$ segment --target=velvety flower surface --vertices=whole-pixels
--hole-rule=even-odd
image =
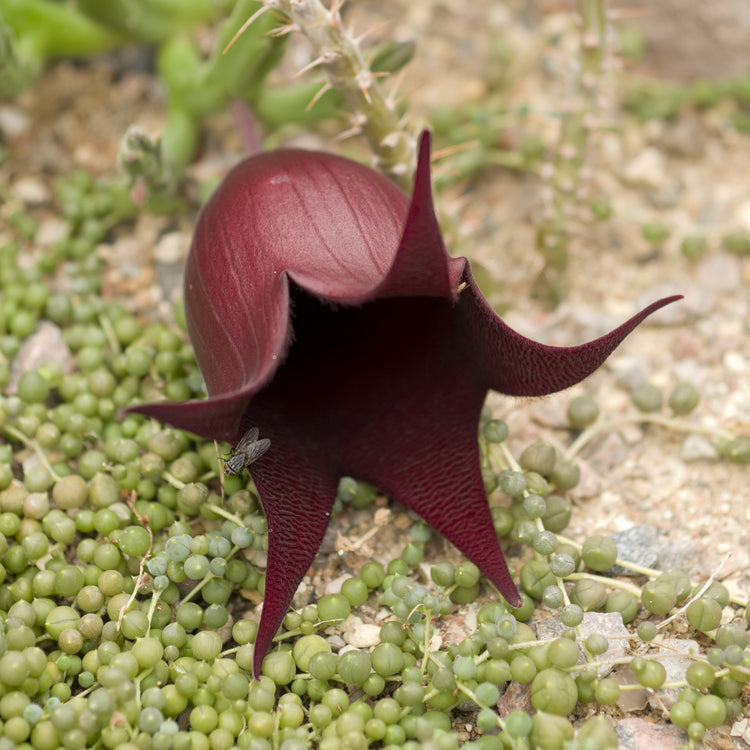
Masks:
[[[210,397],[202,402],[145,404],[135,410],[208,438],[237,443],[251,426],[272,445],[250,468],[268,522],[268,561],[264,602],[255,649],[256,676],[298,585],[311,564],[326,530],[340,477],[345,474],[370,483],[412,509],[459,548],[513,605],[521,602],[496,537],[481,476],[477,435],[480,412],[488,389],[515,396],[539,396],[570,387],[594,371],[641,320],[676,297],[656,302],[610,333],[581,346],[562,348],[535,343],[510,329],[490,308],[473,280],[467,259],[447,255],[432,205],[429,166],[429,138],[422,136],[412,200],[386,179],[362,164],[329,154],[294,150],[273,151],[246,159],[231,172],[201,212],[185,272],[185,304],[190,336]]]

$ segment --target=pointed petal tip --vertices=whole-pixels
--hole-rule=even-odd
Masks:
[[[122,410],[125,415],[136,413],[162,422],[174,428],[183,430],[206,439],[234,443],[241,436],[240,423],[244,409],[233,394],[226,397],[198,401],[176,402],[159,402],[135,405]]]
[[[495,584],[499,592],[512,607],[520,607],[522,604],[522,598],[517,588],[514,583],[503,578]],[[680,294],[677,294],[662,298],[652,303],[642,310],[636,317],[641,320],[660,309],[679,300],[684,299],[684,295]]]
[[[425,158],[428,165],[429,165],[429,161],[431,148],[431,131],[428,129],[423,129],[420,134],[418,140],[418,166],[424,163]]]
[[[417,162],[415,174],[413,195],[417,195],[432,206],[431,173],[431,135],[430,131],[425,129],[419,136],[417,151]]]
[[[684,295],[680,294],[675,294],[660,299],[649,305],[642,311],[644,315],[648,315],[655,311],[675,302],[684,299]]]
[[[522,598],[517,588],[514,586],[512,590],[508,590],[504,591],[500,590],[500,593],[503,597],[511,606],[515,608],[519,608],[522,606],[523,602]]]
[[[480,352],[487,379],[488,387],[500,393],[513,396],[543,396],[563,390],[581,381],[600,367],[619,344],[644,320],[660,309],[684,298],[681,294],[667,296],[651,303],[616,328],[596,339],[574,346],[553,346],[529,339],[511,328],[494,312],[482,295],[467,265],[464,278],[469,285],[469,295],[465,292],[461,295],[473,329],[484,332],[477,339],[476,348]]]

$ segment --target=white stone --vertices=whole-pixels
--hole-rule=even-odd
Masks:
[[[64,373],[71,372],[75,364],[73,356],[63,338],[60,328],[56,325],[48,321],[41,321],[34,332],[25,341],[11,364],[11,373],[7,387],[8,393],[15,393],[21,375],[28,370],[36,369],[47,362],[53,361],[61,364]]]
[[[26,132],[31,127],[31,120],[28,114],[18,108],[11,105],[0,106],[0,132],[11,138],[19,136]]]
[[[681,448],[680,456],[683,461],[688,462],[708,460],[717,460],[718,454],[714,446],[703,436],[696,434],[689,434],[685,439]]]
[[[181,232],[169,232],[160,238],[154,250],[154,258],[158,263],[165,264],[172,264],[181,263],[184,259],[187,253],[190,241],[188,236]]]
[[[750,232],[750,201],[745,201],[738,206],[735,212],[736,218],[743,228]]]
[[[14,197],[27,204],[38,205],[47,202],[50,197],[50,191],[44,182],[38,178],[29,176],[17,179],[11,186],[11,192]]]
[[[368,648],[376,646],[380,643],[380,626],[369,623],[364,623],[360,618],[355,615],[351,615],[342,623],[343,629],[342,635],[344,640],[349,646],[357,648]]]
[[[653,147],[648,147],[624,165],[622,176],[625,182],[632,186],[655,190],[661,187],[664,181],[667,163],[667,159],[661,151]]]
[[[723,365],[728,372],[739,374],[746,372],[748,367],[746,358],[738,351],[730,350],[725,353],[722,359]]]
[[[34,239],[36,244],[43,247],[49,247],[54,245],[61,241],[66,237],[68,230],[68,225],[64,220],[58,217],[52,216],[46,218],[41,222]]]
[[[696,277],[700,279],[700,283],[716,291],[727,291],[739,289],[741,282],[741,270],[739,258],[725,253],[710,255],[700,261],[697,267]]]

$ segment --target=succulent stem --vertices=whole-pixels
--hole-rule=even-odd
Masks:
[[[581,23],[581,32],[579,52],[579,69],[570,103],[564,108],[557,147],[553,157],[549,187],[550,195],[537,228],[536,245],[544,260],[544,266],[535,281],[535,295],[553,305],[558,304],[567,294],[568,248],[571,236],[571,222],[577,205],[582,171],[586,158],[592,113],[596,110],[597,87],[602,70],[606,46],[606,0],[579,0],[578,6]]]
[[[378,74],[373,72],[363,56],[358,41],[344,29],[339,9],[342,3],[334,2],[329,10],[318,0],[264,0],[265,6],[279,10],[289,18],[293,29],[302,32],[312,44],[317,56],[308,68],[319,66],[325,70],[328,80],[323,89],[333,88],[340,93],[352,115],[354,129],[365,136],[376,157],[377,167],[403,188],[408,189],[411,184],[414,160],[415,140],[404,128],[394,103],[382,91],[377,82]]]

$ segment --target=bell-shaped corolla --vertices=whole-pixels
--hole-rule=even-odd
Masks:
[[[601,338],[570,348],[539,344],[510,329],[489,306],[472,277],[468,260],[448,256],[432,204],[427,133],[420,139],[414,189],[411,199],[378,172],[340,156],[301,150],[278,150],[250,157],[233,168],[201,212],[185,270],[184,292],[188,331],[209,395],[208,400],[138,406],[136,411],[204,437],[236,444],[253,427],[271,447],[249,467],[268,521],[268,551],[265,596],[255,648],[255,676],[301,580],[310,567],[326,529],[341,475],[369,482],[416,512],[474,562],[512,606],[521,603],[494,530],[481,473],[477,435],[481,408],[489,389],[513,396],[539,396],[562,390],[589,376],[645,317],[678,297],[662,298]]]

